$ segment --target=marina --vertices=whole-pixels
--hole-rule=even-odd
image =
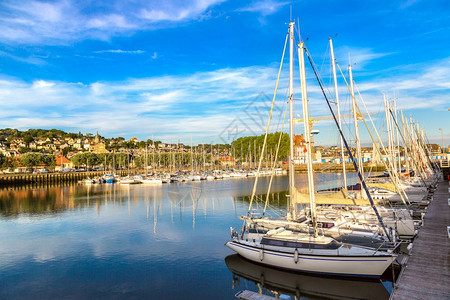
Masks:
[[[246,212],[254,178],[222,180],[167,184],[158,186],[109,184],[87,185],[78,184],[58,186],[8,189],[0,190],[2,246],[0,250],[3,259],[0,265],[1,298],[12,298],[19,290],[24,298],[54,299],[70,295],[77,298],[145,298],[149,297],[201,299],[220,296],[221,299],[235,299],[235,294],[241,290],[237,284],[233,284],[233,272],[227,268],[227,257],[233,254],[224,244],[228,237],[228,230],[223,228],[231,221],[233,226],[239,226],[241,222],[235,217]],[[275,177],[270,202],[274,209],[284,209],[286,205],[285,189],[287,176]],[[371,291],[379,291],[384,299],[392,288],[392,282],[384,278],[378,285],[370,283]],[[337,286],[345,285],[340,293],[354,293],[348,289],[356,283],[343,279]],[[319,288],[326,279],[306,276],[309,283]],[[246,288],[258,292],[258,283],[247,283]],[[324,178],[334,180],[334,175],[323,174]],[[70,283],[54,288],[60,281]],[[264,189],[258,189],[257,194],[264,196]],[[299,175],[298,182],[302,182],[304,175]],[[268,182],[268,177],[260,179],[264,183]]]
[[[33,0],[0,2],[0,104],[0,299],[191,299],[290,300],[349,299],[381,300],[450,299],[450,171],[449,122],[450,66],[447,4],[421,1],[329,1],[325,2],[266,0],[115,1]]]
[[[224,245],[227,234],[221,227],[246,211],[255,178],[246,178],[165,184],[157,186],[139,185],[104,184],[85,185],[81,184],[40,187],[19,187],[0,190],[1,223],[4,242],[0,252],[5,259],[0,266],[2,273],[0,280],[4,287],[0,293],[0,298],[8,298],[20,289],[25,297],[33,295],[43,299],[58,297],[69,294],[84,298],[99,295],[111,297],[144,297],[153,295],[176,297],[187,296],[190,300],[220,294],[222,299],[236,299],[235,295],[246,289],[257,295],[313,299],[317,297],[373,299],[407,299],[412,291],[417,295],[429,294],[431,298],[445,298],[449,291],[444,277],[435,275],[448,273],[448,265],[438,263],[447,259],[445,248],[448,241],[441,227],[446,221],[444,217],[433,217],[437,212],[447,209],[448,182],[441,181],[425,216],[404,271],[396,268],[387,270],[380,279],[370,280],[352,279],[291,272],[254,263],[232,254]],[[273,193],[269,199],[273,210],[285,209],[287,202],[285,187],[288,180],[287,176],[274,177]],[[340,177],[335,174],[320,174],[321,181],[333,186]],[[57,279],[73,283],[47,293]],[[184,285],[172,286],[173,278],[183,278]],[[296,175],[296,184],[301,185],[307,175]],[[264,188],[259,188],[256,193],[265,199]],[[349,173],[349,182],[356,182],[355,173]],[[206,280],[207,274],[214,274],[214,281]],[[264,185],[269,182],[269,176],[260,179]],[[207,236],[210,245],[206,249],[203,241]],[[217,230],[225,234],[216,236],[212,231]],[[49,277],[44,281],[38,280],[44,274]],[[178,264],[182,262],[186,270],[180,270]],[[430,251],[430,244],[436,250]]]

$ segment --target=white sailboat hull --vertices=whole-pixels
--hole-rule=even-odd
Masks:
[[[160,179],[145,179],[141,181],[142,184],[151,185],[160,185],[164,182]]]
[[[331,256],[298,254],[298,259],[296,264],[294,253],[279,252],[246,245],[233,241],[229,241],[225,245],[245,258],[255,262],[267,265],[296,271],[328,274],[335,275],[365,277],[380,277],[384,272],[392,263],[396,256]]]

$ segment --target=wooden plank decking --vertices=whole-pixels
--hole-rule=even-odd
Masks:
[[[396,288],[391,295],[391,299],[450,299],[450,268],[449,264],[450,250],[450,239],[447,232],[447,226],[450,226],[449,186],[448,181],[441,181],[437,189],[434,194],[434,198],[430,205],[424,218],[424,224],[414,242],[412,254],[409,258],[405,269],[400,278]]]

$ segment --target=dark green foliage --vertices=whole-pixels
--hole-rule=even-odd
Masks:
[[[33,168],[37,166],[55,166],[55,159],[52,155],[48,155],[40,153],[30,152],[31,153],[26,153],[21,156],[19,160],[22,165],[28,167]]]
[[[81,165],[88,166],[93,166],[97,165],[101,163],[98,155],[90,152],[86,152],[82,153],[79,153],[75,155],[71,158],[72,161],[75,166],[83,166]]]
[[[233,150],[237,157],[249,157],[249,154],[251,154],[253,158],[256,152],[256,157],[259,157],[263,144],[264,140],[264,135],[259,136],[251,136],[247,137],[239,138],[232,143]],[[289,136],[287,133],[283,133],[278,156],[278,160],[282,160],[288,157],[289,151]],[[272,154],[275,155],[280,135],[280,132],[277,132],[268,134],[267,140],[267,144],[266,148],[268,154],[272,149]]]

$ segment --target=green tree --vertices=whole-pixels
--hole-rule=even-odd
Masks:
[[[18,152],[22,154],[30,152],[30,148],[24,147],[20,147],[18,151]]]
[[[43,162],[43,156],[45,156],[41,153],[38,153],[31,152],[23,154],[18,161],[24,166],[28,167],[33,168],[37,166]]]
[[[95,166],[102,163],[99,158],[98,155],[90,152],[82,152],[84,153],[79,153],[73,156],[72,159],[73,164],[78,167],[81,166],[86,166],[90,167]]]
[[[7,165],[8,159],[4,154],[0,153],[0,168],[3,169],[7,168]]]
[[[54,156],[52,155],[43,155],[41,158],[41,163],[48,167],[54,167],[56,164],[56,160]]]

